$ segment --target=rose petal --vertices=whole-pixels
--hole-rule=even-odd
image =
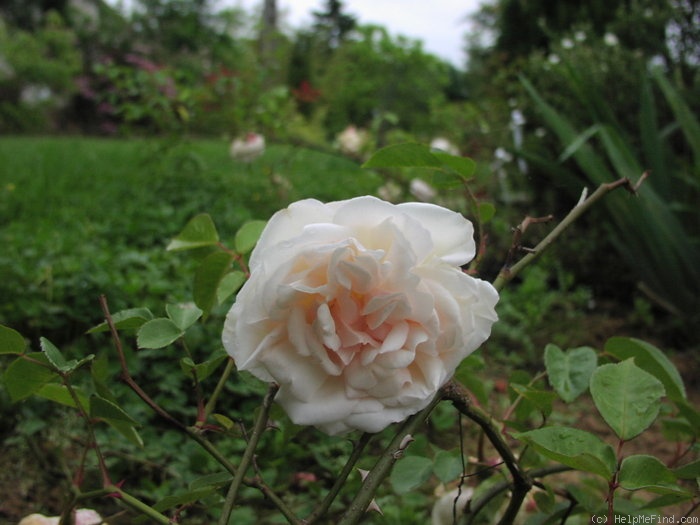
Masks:
[[[476,251],[476,247],[473,237],[474,231],[472,223],[466,219],[460,214],[442,207],[428,203],[403,203],[396,206],[403,212],[412,216],[430,232],[434,248],[433,254],[441,259],[444,263],[456,266],[462,266],[474,258]]]

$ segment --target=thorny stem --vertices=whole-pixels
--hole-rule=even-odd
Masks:
[[[369,442],[373,435],[369,433],[363,433],[355,445],[349,457],[342,470],[337,477],[334,484],[317,509],[302,522],[306,525],[309,525],[315,522],[325,514],[344,485],[354,466],[361,456],[366,446]]]
[[[511,523],[517,514],[526,495],[532,486],[532,481],[529,475],[523,472],[515,455],[488,414],[471,404],[465,388],[460,384],[452,380],[445,385],[442,389],[444,399],[450,400],[458,411],[478,424],[503,460],[512,477],[512,495],[509,503],[499,523],[504,524]]]
[[[110,313],[105,296],[100,296],[100,302],[116,348],[122,371],[122,377],[126,384],[152,409],[160,416],[177,429],[185,433],[202,447],[230,473],[235,477],[237,473],[237,468],[209,441],[202,434],[200,428],[187,427],[164,410],[143,391],[130,375],[119,336]],[[257,479],[244,478],[243,483],[248,486],[257,488],[283,513],[290,523],[294,524],[299,522],[282,500],[266,485]]]
[[[165,525],[169,525],[174,522],[167,517],[146,504],[115,486],[106,487],[110,494],[124,502],[128,506],[134,510],[148,517],[153,523],[157,523]]]
[[[477,500],[473,502],[469,502],[468,507],[469,514],[466,523],[471,525],[477,517],[479,513],[485,508],[487,504],[500,494],[511,488],[511,483],[508,479],[495,484],[491,487]],[[527,474],[531,479],[540,478],[559,473],[573,470],[572,468],[564,465],[555,465],[527,471]]]
[[[279,389],[279,385],[272,383],[269,387],[254,425],[253,431],[226,497],[219,521],[219,525],[227,525],[240,488],[247,470],[253,459],[259,441],[267,425],[270,411],[274,397]]]
[[[433,409],[442,399],[441,393],[438,393],[427,407],[405,420],[392,440],[365,478],[363,484],[347,510],[340,520],[337,525],[354,525],[361,519],[365,511],[371,502],[378,487],[388,474],[394,464],[403,454],[407,445],[406,441],[426,420]]]
[[[541,256],[544,251],[574,222],[598,201],[608,193],[618,188],[623,187],[635,195],[639,187],[649,175],[646,171],[634,185],[626,176],[613,182],[601,184],[594,193],[587,198],[582,198],[559,224],[532,250],[515,264],[512,266],[505,266],[492,284],[499,291],[524,268]]]
[[[90,446],[94,449],[97,459],[103,485],[111,484],[103,454],[102,453],[97,441],[92,423],[89,416],[71,384],[66,373],[60,373],[62,381],[73,401],[79,413],[86,423],[89,437],[89,443],[85,446]]]
[[[166,411],[150,398],[133,379],[130,374],[119,335],[116,328],[109,310],[106,297],[101,294],[99,300],[113,339],[120,363],[122,380],[153,410],[164,419],[172,425],[181,430],[185,430],[185,426]]]

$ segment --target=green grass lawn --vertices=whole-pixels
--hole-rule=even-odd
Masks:
[[[381,183],[379,177],[343,157],[282,145],[273,145],[257,160],[247,165],[229,159],[227,142],[210,140],[172,142],[152,140],[112,140],[76,137],[60,138],[8,137],[0,139],[0,241],[4,247],[0,255],[0,323],[8,324],[33,337],[47,331],[60,342],[74,338],[95,320],[98,294],[104,293],[111,297],[115,307],[124,308],[148,300],[186,300],[189,282],[181,267],[183,262],[163,249],[195,213],[210,212],[224,241],[231,240],[239,226],[248,219],[265,219],[292,201],[308,197],[331,201],[374,192]]]

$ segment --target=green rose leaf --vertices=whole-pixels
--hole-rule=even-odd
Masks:
[[[13,329],[3,325],[0,325],[0,354],[23,354],[26,348],[26,342],[23,336],[18,332]]]
[[[214,357],[204,362],[197,364],[194,363],[191,358],[187,357],[182,358],[180,362],[181,368],[185,374],[192,375],[196,374],[197,381],[202,381],[211,375],[219,366],[222,362],[228,358],[228,355],[223,350],[216,353]]]
[[[57,377],[56,373],[49,367],[49,363],[45,354],[41,352],[36,352],[27,354],[14,360],[6,369],[4,375],[4,381],[5,387],[12,401],[16,402],[26,398],[40,390],[44,385]]]
[[[183,331],[187,330],[191,326],[202,316],[203,311],[193,304],[166,304],[166,312],[168,316],[179,329]]]
[[[660,407],[660,401],[665,392],[663,384],[652,375],[637,367],[631,358],[620,363],[602,365],[592,374],[590,384],[590,391],[596,406],[606,422],[622,440],[628,440],[638,435],[651,425],[658,415]]]
[[[235,270],[228,273],[222,278],[216,291],[217,302],[221,304],[234,293],[237,292],[244,283],[246,278],[244,273],[241,271]]]
[[[57,383],[45,383],[36,393],[37,396],[53,401],[59,404],[74,408],[77,408],[75,400],[65,385]],[[87,410],[89,406],[89,400],[84,390],[79,387],[73,386],[72,389],[83,409]]]
[[[461,476],[463,471],[462,455],[457,451],[449,451],[441,450],[436,453],[433,467],[433,471],[439,480],[444,483],[447,483]]]
[[[169,251],[178,251],[198,248],[215,245],[219,242],[219,236],[213,221],[209,214],[199,214],[190,220],[185,227],[168,245],[166,249]]]
[[[217,488],[210,486],[197,490],[184,492],[180,494],[165,497],[153,505],[154,509],[159,512],[175,507],[186,505],[206,497],[213,493]]]
[[[513,435],[518,439],[530,444],[535,450],[544,456],[570,467],[599,475],[609,480],[616,468],[616,460],[615,453],[612,447],[593,434],[582,430],[568,427],[556,427],[552,426]]]
[[[68,373],[73,371],[83,364],[94,359],[93,353],[80,360],[73,359],[68,362],[57,347],[51,343],[48,339],[41,337],[40,340],[40,345],[42,350],[53,367],[57,370],[64,373]]]
[[[220,284],[223,279],[231,270],[232,257],[229,253],[223,252],[214,252],[205,258],[197,269],[195,274],[193,294],[195,303],[203,312],[206,319],[211,310],[217,303],[217,294]]]
[[[435,155],[433,154],[428,146],[422,144],[410,142],[388,146],[378,150],[361,166],[365,168],[413,167],[420,167],[439,168],[443,166],[443,162]]]
[[[597,366],[597,356],[595,351],[588,347],[582,347],[569,350],[565,352],[555,345],[547,344],[544,359],[550,385],[565,402],[569,403],[574,400],[588,388],[590,378]]]
[[[139,424],[121,408],[117,404],[94,394],[90,398],[90,417],[95,418],[109,420],[119,421],[133,425]]]
[[[137,344],[139,348],[146,349],[154,349],[166,347],[185,334],[171,319],[165,318],[158,318],[147,322],[141,326],[137,333]]]
[[[676,367],[661,350],[646,342],[638,339],[622,337],[613,337],[607,340],[604,351],[622,360],[633,358],[636,365],[643,370],[657,378],[663,384],[668,398],[676,403],[686,399],[685,388],[681,377]]]
[[[433,471],[433,461],[429,458],[418,456],[405,456],[400,461],[395,464],[390,477],[390,481],[396,493],[401,494],[409,492],[413,490],[429,479]]]
[[[211,474],[205,475],[192,481],[189,485],[189,490],[198,490],[207,487],[221,488],[231,483],[232,477],[231,473],[225,471]]]
[[[451,155],[443,152],[432,152],[432,155],[438,159],[444,166],[457,173],[461,178],[464,181],[470,180],[474,176],[476,169],[476,163],[471,158]]]
[[[116,430],[131,442],[139,447],[143,447],[144,443],[143,439],[133,425],[127,422],[121,420],[109,419],[104,419],[105,423]]]
[[[234,240],[235,249],[238,253],[243,254],[250,252],[254,247],[259,239],[267,223],[266,221],[258,220],[254,220],[244,223],[236,233]]]
[[[700,460],[696,460],[685,465],[678,467],[673,471],[677,478],[682,479],[686,479],[690,480],[700,478]]]
[[[541,390],[528,386],[515,383],[511,383],[509,387],[521,397],[531,402],[534,408],[543,414],[548,415],[551,413],[553,403],[557,396],[552,392]]]
[[[131,330],[136,330],[146,322],[154,318],[154,316],[148,308],[134,308],[120,311],[111,315],[111,317],[116,329],[124,331]],[[109,331],[109,324],[105,321],[86,331],[89,333],[96,333]]]
[[[633,491],[642,489],[659,494],[667,494],[690,495],[687,491],[684,490],[676,484],[677,479],[676,475],[655,457],[648,455],[634,455],[623,458],[618,478],[618,482],[622,488]]]

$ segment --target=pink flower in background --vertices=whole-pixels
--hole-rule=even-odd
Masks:
[[[352,125],[348,125],[337,137],[337,143],[343,153],[354,155],[360,153],[361,149],[368,139],[367,132]]]
[[[250,277],[239,293],[224,325],[223,344],[240,369],[281,386],[276,398],[296,424],[313,425],[335,436],[355,429],[374,433],[424,408],[453,373],[460,362],[486,340],[497,317],[494,309],[499,295],[489,283],[465,274],[460,268],[476,255],[472,224],[457,213],[429,203],[391,204],[370,196],[325,204],[311,199],[296,202],[272,216],[250,258]]]

